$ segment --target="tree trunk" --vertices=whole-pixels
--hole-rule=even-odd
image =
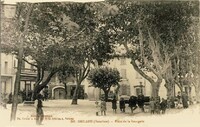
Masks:
[[[20,82],[20,77],[22,65],[22,59],[24,50],[23,52],[23,46],[24,38],[28,28],[28,24],[31,12],[33,8],[33,5],[35,4],[31,4],[26,16],[25,24],[23,33],[21,33],[18,39],[18,40],[20,43],[18,55],[18,65],[17,69],[15,82],[14,87],[13,101],[12,106],[10,120],[13,121],[16,119],[17,108],[18,102],[18,97]]]
[[[81,84],[80,82],[78,83],[77,83],[73,96],[71,105],[72,104],[73,105],[77,105],[78,104],[78,100],[79,88]]]
[[[157,98],[159,96],[159,92],[160,84],[162,83],[162,79],[158,79],[158,81],[153,83],[152,81],[151,85],[152,87],[152,91],[151,95],[153,98]]]
[[[65,83],[63,83],[65,88],[65,99],[67,99],[67,84]]]
[[[172,81],[166,81],[165,86],[167,90],[167,97],[170,98],[171,98],[175,96],[174,91],[174,85]]]
[[[16,115],[18,102],[18,96],[19,90],[20,86],[19,88],[20,84],[20,78],[22,63],[22,59],[23,51],[21,48],[18,56],[18,65],[17,69],[15,82],[14,87],[13,101],[12,106],[11,112],[11,116],[10,120],[13,121],[16,119]]]
[[[109,90],[104,90],[105,97],[104,100],[105,101],[107,102],[108,100],[108,96]]]
[[[200,86],[195,86],[195,91],[196,99],[197,103],[200,103]]]
[[[181,94],[183,93],[183,89],[182,85],[178,84],[176,85],[179,87]]]
[[[44,77],[44,69],[43,69],[39,67],[37,67],[37,77],[36,81],[34,85],[34,90],[33,91],[31,100],[34,101],[36,99],[37,91],[36,93],[35,89],[42,81]]]
[[[32,101],[35,101],[37,98],[37,96],[44,87],[45,89],[45,86],[47,86],[50,80],[48,82],[44,82],[41,84],[40,85],[38,84],[35,88],[33,92],[33,96]]]
[[[133,60],[132,58],[131,63],[136,71],[143,77],[150,82],[150,83],[152,87],[152,92],[151,96],[154,97],[158,97],[160,85],[162,82],[162,76],[160,76],[161,74],[158,76],[157,74],[157,78],[158,78],[156,82],[152,79],[154,78],[152,78],[146,74],[139,68],[134,59]]]
[[[40,83],[36,84],[35,88],[34,89],[32,97],[32,101],[35,101],[37,98],[37,96],[40,92],[42,90],[41,85],[38,84]],[[40,91],[40,89],[41,89],[41,90]]]
[[[38,83],[40,82],[37,83],[34,89],[33,94],[33,98],[32,99],[33,101],[37,99],[37,95],[39,94],[41,90],[47,86],[51,79],[58,70],[59,69],[55,70],[52,70],[48,76],[45,81],[40,84]]]
[[[117,88],[115,90],[115,94],[117,101],[118,99],[118,95],[120,87],[120,86],[121,85],[117,84]]]
[[[197,103],[200,103],[200,91],[198,91],[200,90],[196,91],[196,99]]]
[[[158,95],[159,89],[156,84],[152,84],[151,87],[152,85],[152,91],[151,95],[153,98],[157,98],[159,94]]]
[[[71,104],[73,105],[77,105],[78,104],[78,100],[79,90],[82,82],[87,76],[90,70],[90,64],[91,63],[87,62],[87,66],[85,68],[84,64],[83,66],[79,71],[78,69],[77,73],[75,77],[76,77],[76,81],[77,83],[76,88],[73,95],[72,102]]]
[[[39,86],[40,82],[36,82],[34,85],[34,90],[33,91],[31,100],[33,101],[36,100],[36,94],[37,96],[36,87]]]

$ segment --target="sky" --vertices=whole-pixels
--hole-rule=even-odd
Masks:
[[[5,4],[15,4],[17,2],[33,2],[31,3],[38,2],[57,2],[68,1],[81,2],[92,2],[105,1],[103,0],[2,0],[0,1],[4,1]]]

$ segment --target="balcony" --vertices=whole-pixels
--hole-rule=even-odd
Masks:
[[[15,75],[15,71],[16,72],[14,68],[1,68],[1,75],[4,76],[11,76]]]
[[[26,68],[22,68],[21,73],[24,74],[37,74],[35,69]]]
[[[36,70],[32,69],[25,68],[21,70],[21,81],[35,81],[37,76],[37,74]],[[4,77],[10,77],[15,76],[16,72],[16,68],[1,68],[1,76]]]
[[[37,77],[37,73],[35,69],[23,68],[21,71],[21,81],[35,81]]]

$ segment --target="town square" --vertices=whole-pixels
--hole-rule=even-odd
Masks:
[[[45,126],[43,127],[56,126],[62,127],[69,126],[133,126],[137,127],[160,126],[198,126],[198,118],[200,114],[200,36],[200,12],[199,14],[200,5],[198,0],[189,1],[183,0],[173,0],[169,1],[161,0],[80,0],[43,0],[3,0],[0,4],[1,9],[0,18],[1,25],[0,30],[1,35],[0,42],[0,109],[1,121],[0,125],[17,127],[28,126]]]

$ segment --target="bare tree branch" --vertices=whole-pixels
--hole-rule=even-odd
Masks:
[[[23,60],[27,63],[33,66],[38,67],[38,65],[37,65],[33,63],[32,63],[25,58],[22,58],[22,60]]]

